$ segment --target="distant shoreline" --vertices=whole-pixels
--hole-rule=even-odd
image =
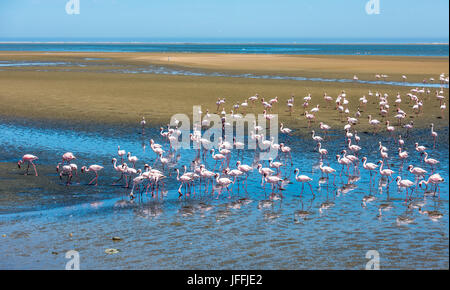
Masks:
[[[375,42],[344,42],[340,43],[330,42],[321,43],[319,42],[315,43],[311,42],[304,43],[296,42],[150,42],[128,41],[59,41],[0,41],[0,44],[105,44],[140,44],[159,45],[157,44],[166,45],[449,45],[449,42],[407,42],[403,43]]]

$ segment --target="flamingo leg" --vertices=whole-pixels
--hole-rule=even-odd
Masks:
[[[35,164],[31,161],[31,163],[33,166],[35,172],[35,176],[39,176],[38,175]]]

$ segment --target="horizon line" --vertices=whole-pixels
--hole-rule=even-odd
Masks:
[[[156,41],[152,42],[142,41],[4,41],[0,40],[0,44],[210,44],[223,45],[221,44],[236,45],[248,44],[257,45],[273,44],[284,45],[340,45],[359,44],[382,45],[449,45],[449,42],[441,42],[437,41],[433,42],[295,42],[297,41],[289,42],[219,42],[197,41],[160,41],[162,42]]]

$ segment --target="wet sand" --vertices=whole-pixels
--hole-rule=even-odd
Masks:
[[[391,102],[399,91],[403,97],[402,109],[409,115],[407,121],[414,120],[416,127],[426,127],[433,121],[437,127],[448,126],[447,116],[440,118],[439,102],[434,97],[435,89],[431,89],[431,94],[426,98],[422,115],[416,116],[413,112],[406,96],[412,87],[347,83],[237,78],[144,74],[111,73],[108,69],[123,66],[139,66],[152,64],[209,71],[298,75],[308,77],[344,78],[351,79],[355,73],[360,79],[375,80],[375,74],[388,74],[392,80],[401,81],[401,74],[406,74],[409,81],[421,82],[425,78],[433,77],[437,80],[440,73],[448,73],[448,58],[434,57],[342,56],[245,55],[223,54],[175,54],[153,53],[82,53],[0,52],[0,60],[18,60],[88,62],[89,66],[78,71],[69,66],[51,67],[3,68],[0,72],[0,115],[45,120],[60,120],[80,123],[137,124],[143,115],[151,126],[159,126],[168,123],[172,114],[183,113],[192,115],[192,105],[202,105],[203,111],[216,112],[215,100],[219,97],[227,97],[226,108],[228,112],[234,104],[257,93],[268,99],[279,96],[279,103],[273,108],[273,113],[279,113],[279,120],[295,130],[308,127],[302,109],[303,97],[310,93],[313,97],[309,109],[319,103],[321,110],[317,115],[317,119],[337,128],[344,126],[333,106],[327,108],[322,96],[325,92],[335,98],[342,90],[346,91],[350,103],[349,108],[353,115],[359,104],[359,98],[370,90],[389,94]],[[370,130],[366,117],[369,113],[379,119],[377,101],[368,104],[358,130]],[[296,97],[295,111],[291,117],[286,111],[286,101],[293,93]],[[262,106],[258,103],[255,107],[240,113],[262,113]],[[87,61],[86,58],[101,58]]]

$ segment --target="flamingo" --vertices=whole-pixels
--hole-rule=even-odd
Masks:
[[[437,132],[434,131],[434,124],[432,123],[430,127],[431,127],[431,135],[433,138],[434,142],[433,149],[437,148],[436,147],[436,140],[438,136]]]
[[[285,125],[282,123],[280,123],[280,132],[284,134],[290,135],[292,132],[292,130],[283,126]]]
[[[164,171],[165,166],[167,166],[169,164],[170,160],[169,158],[161,156],[163,155],[161,154],[159,154],[159,159],[162,165],[162,170]]]
[[[239,178],[245,173],[243,172],[238,169],[233,169],[231,170],[228,168],[224,170],[225,175],[234,177],[233,186],[237,179],[239,183]]]
[[[312,178],[309,177],[305,175],[299,175],[300,172],[298,168],[297,167],[294,171],[296,181],[302,183],[302,186],[301,193],[303,193],[304,185],[306,183],[310,186],[311,192],[314,196],[314,193],[312,187],[310,183],[311,180],[312,182]]]
[[[360,146],[356,145],[352,145],[351,143],[351,139],[347,139],[349,140],[347,141],[349,150],[350,150],[355,153],[358,154],[358,153],[362,148]]]
[[[213,172],[217,165],[217,163],[220,159],[221,161],[222,159],[220,167],[218,168],[221,168],[224,162],[226,157],[225,156],[225,155],[218,153],[220,154],[215,154],[214,151],[215,153],[214,149],[212,149],[210,150],[212,158],[216,161],[216,162],[213,170]]]
[[[395,130],[395,127],[390,125],[390,122],[388,121],[386,121],[386,127],[387,131],[391,133],[391,136]]]
[[[440,191],[439,184],[444,182],[445,181],[444,178],[441,177],[440,174],[437,173],[432,175],[427,179],[429,180],[422,180],[419,184],[419,185],[421,188],[424,183],[427,189],[429,183],[433,184],[435,185],[435,189],[434,192],[436,192],[439,187],[439,193]]]
[[[313,130],[311,131],[312,135],[312,139],[317,142],[322,142],[323,140],[323,138],[319,136],[315,135],[315,131]]]
[[[93,164],[95,165],[90,165],[88,169],[86,166],[83,166],[81,169],[81,171],[82,173],[87,172],[93,172],[95,173],[95,177],[87,184],[90,185],[95,179],[96,183],[95,186],[99,185],[98,184],[98,172],[105,168],[99,165]]]
[[[408,152],[404,151],[403,152],[401,147],[399,148],[398,149],[398,155],[402,162],[401,165],[402,168],[403,166],[404,160],[408,158]]]
[[[133,179],[133,185],[130,194],[130,199],[133,199],[134,197],[134,190],[136,186],[138,187],[138,191],[140,191],[140,185],[143,184],[146,179],[146,177],[145,176],[141,174],[134,178]]]
[[[191,187],[190,186],[190,184],[192,180],[193,179],[185,174],[183,174],[180,178],[180,173],[178,168],[176,169],[177,173],[177,178],[175,179],[180,182],[180,186],[178,190],[179,195],[181,198],[182,194],[181,189],[183,185]]]
[[[206,167],[202,164],[201,166],[200,164],[200,177],[208,181],[206,184],[205,182],[206,192],[208,192],[209,182],[211,180],[211,178],[215,177],[215,173],[204,168]]]
[[[420,153],[423,152],[427,149],[426,147],[421,145],[420,144],[420,147],[418,143],[415,143],[415,150]]]
[[[125,168],[126,168],[124,164],[123,164],[119,166],[115,165],[117,164],[117,159],[115,158],[112,159],[113,166],[116,171],[121,173],[121,177],[116,181],[111,185],[113,185],[122,180],[124,175]]]
[[[316,117],[312,114],[309,114],[308,111],[305,111],[305,117],[308,121],[308,129],[311,125],[311,123],[315,118]]]
[[[122,164],[123,162],[123,157],[126,153],[126,152],[125,150],[121,150],[119,145],[118,147],[118,152],[117,150],[118,155],[121,159]]]
[[[291,152],[291,148],[287,146],[286,147],[284,143],[280,143],[280,148],[281,152],[285,153],[284,154],[289,156],[291,162],[291,166],[293,164],[292,159]]]
[[[376,119],[372,119],[372,116],[370,115],[368,115],[369,123],[371,125],[375,128],[374,133],[375,134],[377,132],[378,128],[379,124],[380,126],[380,121]]]
[[[38,175],[34,161],[39,159],[38,157],[31,154],[26,154],[24,155],[23,155],[22,159],[17,162],[18,168],[20,169],[22,164],[26,162],[28,163],[27,169],[24,175],[28,175],[28,172],[30,164],[33,166],[35,172],[35,176],[39,176]]]
[[[237,169],[241,171],[245,174],[246,174],[246,177],[245,182],[247,182],[247,179],[250,171],[254,170],[253,169],[252,167],[246,164],[241,164],[241,161],[237,161],[236,164]]]
[[[381,164],[380,169],[379,167],[379,172],[381,176],[385,176],[389,181],[389,177],[392,177],[392,174],[395,173],[393,170],[389,169],[383,169],[384,162],[382,161],[384,160],[379,160],[379,162],[377,163]]]
[[[322,173],[323,176],[324,172],[327,176],[327,180],[329,174],[333,174],[334,176],[333,183],[334,185],[336,175],[335,172],[336,170],[328,166],[323,166],[323,162],[320,162],[319,165],[319,167]]]
[[[145,118],[143,115],[141,122],[140,120],[140,124],[142,128],[142,134],[144,134],[145,130],[146,120],[145,122]]]
[[[276,168],[277,170],[278,173],[280,171],[280,167],[284,166],[283,163],[279,162],[274,162],[272,158],[270,158],[269,161],[269,166],[272,168]]]
[[[352,163],[350,159],[344,157],[340,158],[342,157],[340,155],[336,155],[336,160],[337,158],[338,163],[342,165],[342,167],[340,175],[341,175],[343,170],[344,170],[344,166],[347,166],[347,174],[349,170],[349,165]]]
[[[72,167],[69,165],[62,165],[62,163],[58,163],[56,169],[57,173],[59,173],[60,180],[61,178],[62,180],[62,175],[67,176],[67,180],[66,185],[67,187],[70,183],[70,181],[73,175],[72,172]]]
[[[332,128],[330,126],[322,122],[320,122],[320,129],[323,130],[325,135],[327,135],[328,131]]]
[[[229,185],[234,183],[228,178],[224,177],[220,177],[220,176],[217,172],[215,175],[216,185],[219,185],[221,187],[221,191],[219,193],[220,196],[220,193],[224,187],[227,189],[228,193],[230,193]],[[213,194],[214,192],[214,187],[213,189]],[[229,194],[229,198],[231,197]]]
[[[270,175],[274,173],[275,173],[272,169],[268,168],[264,168],[261,166],[263,165],[259,163],[257,166],[258,171],[262,177],[261,184],[262,185],[264,181],[264,176],[266,175]]]
[[[62,164],[66,163],[64,162],[70,163],[70,161],[75,160],[73,159],[77,159],[76,158],[72,152],[67,152],[63,154],[62,159]]]
[[[319,152],[321,157],[321,161],[323,161],[325,155],[325,158],[327,158],[328,151],[326,149],[322,148],[322,146],[321,142],[318,142],[318,152]]]
[[[276,187],[280,188],[280,186],[279,184],[282,180],[283,179],[277,176],[274,176],[266,174],[264,174],[264,180],[266,183],[270,183],[272,188],[272,194],[274,191],[275,186],[278,186]]]
[[[128,157],[128,161],[133,164],[133,168],[135,168],[135,164],[139,159],[135,156],[131,156],[131,152],[128,152],[127,157]]]
[[[424,176],[427,172],[427,171],[419,167],[414,167],[413,165],[409,165],[407,169],[410,172],[416,176],[416,182],[418,181],[420,177],[424,177]]]
[[[406,190],[406,198],[405,202],[409,201],[408,200],[408,188],[412,187],[415,184],[412,181],[405,179],[402,180],[401,176],[397,176],[396,180],[398,188],[405,188]],[[413,188],[411,191],[411,196],[413,193]]]
[[[347,155],[347,151],[346,150],[342,150],[341,154],[343,154],[343,158],[346,158],[349,159],[354,165],[356,169],[359,162],[359,158],[353,155]]]
[[[424,155],[424,159],[423,160],[424,162],[432,167],[432,171],[434,171],[434,167],[439,163],[441,163],[438,160],[430,158],[428,158],[428,154],[427,152],[423,152],[420,154]]]
[[[367,170],[369,170],[370,176],[372,176],[372,172],[373,170],[376,174],[376,171],[375,171],[378,167],[379,166],[373,163],[367,163],[367,157],[363,157],[362,159],[363,163],[363,168]]]

